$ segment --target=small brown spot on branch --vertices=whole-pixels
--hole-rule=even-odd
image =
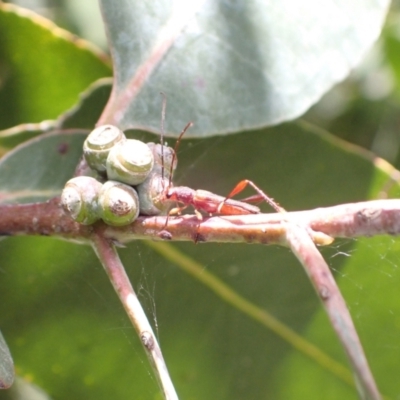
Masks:
[[[147,331],[143,331],[140,337],[143,344],[147,349],[148,351],[152,351],[154,348],[154,340],[151,333]]]

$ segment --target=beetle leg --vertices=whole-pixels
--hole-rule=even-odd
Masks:
[[[203,215],[196,209],[194,209],[194,211],[198,220],[202,221],[203,219]]]
[[[262,199],[274,209],[275,211],[280,212],[285,212],[285,210],[281,207],[271,198],[267,195],[256,185],[251,181],[249,180],[242,180],[237,184],[224,200],[222,204],[227,200],[232,197],[244,190],[248,185],[252,187],[258,194],[258,195]],[[253,196],[249,199],[256,198],[258,197]],[[221,204],[218,208],[220,209],[222,206]]]

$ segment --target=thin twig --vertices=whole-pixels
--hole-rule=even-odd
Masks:
[[[137,333],[141,340],[159,383],[166,400],[179,400],[172,382],[160,348],[151,326],[138,299],[126,273],[118,254],[110,241],[104,238],[102,234],[98,233],[94,233],[92,237],[93,240],[92,245],[117,293]]]
[[[347,354],[355,376],[357,390],[363,400],[382,400],[370,369],[364,352],[351,317],[340,291],[325,260],[319,252],[306,229],[290,221],[287,225],[286,234],[288,245],[303,266],[324,306],[333,327]]]

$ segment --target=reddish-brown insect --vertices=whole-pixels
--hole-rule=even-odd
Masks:
[[[190,205],[197,211],[203,211],[209,214],[240,215],[247,214],[255,214],[260,213],[260,209],[257,207],[243,202],[225,198],[208,191],[202,190],[194,190],[188,187],[173,187],[167,189],[164,194],[166,199],[175,201],[184,205],[184,206],[170,211],[170,215],[177,212],[174,210],[180,211],[184,208]],[[195,213],[199,216],[201,214]]]
[[[193,123],[188,123],[180,134],[176,142],[169,175],[169,180],[168,187],[164,188],[162,195],[162,201],[174,201],[183,205],[170,210],[168,215],[179,214],[181,211],[189,206],[193,207],[198,218],[202,219],[201,211],[211,214],[236,215],[256,214],[260,213],[260,208],[249,204],[244,201],[260,201],[264,200],[278,212],[284,211],[274,200],[269,197],[251,181],[247,180],[243,180],[237,184],[228,196],[224,197],[205,190],[195,190],[188,187],[180,186],[182,187],[172,187],[172,168],[178,147],[182,138],[185,133]],[[230,198],[244,190],[248,184],[259,194],[248,198],[243,201],[237,201]],[[165,114],[165,106],[166,102],[164,96],[163,104],[161,132],[161,144],[163,149],[163,137],[164,129],[163,122]]]

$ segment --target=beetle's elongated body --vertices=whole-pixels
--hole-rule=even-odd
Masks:
[[[205,212],[209,214],[238,215],[253,214],[259,214],[261,210],[257,207],[244,202],[238,201],[214,194],[214,193],[204,190],[195,190],[188,187],[180,187],[172,187],[166,189],[164,195],[166,200],[173,201],[183,204],[182,210],[190,205],[196,210]],[[180,208],[171,210],[173,215],[174,211]]]
[[[158,199],[159,203],[174,201],[182,205],[169,211],[168,216],[176,214],[180,214],[181,211],[189,206],[193,207],[198,218],[202,219],[201,211],[209,214],[236,215],[259,214],[261,210],[257,207],[249,204],[245,201],[259,200],[264,200],[278,212],[284,212],[284,209],[279,206],[275,201],[268,196],[251,181],[246,179],[239,182],[228,196],[224,197],[205,190],[195,190],[189,187],[182,186],[178,187],[173,187],[172,182],[172,178],[174,166],[176,167],[176,154],[180,141],[187,130],[193,123],[189,122],[182,131],[179,136],[175,145],[174,151],[169,151],[171,160],[170,165],[170,170],[168,174],[169,180],[168,186],[160,188]],[[162,112],[160,158],[159,162],[161,169],[161,175],[164,179],[164,146],[163,142],[166,99],[164,94]],[[230,198],[241,192],[248,185],[252,187],[258,194],[243,201],[237,201]],[[168,222],[167,218],[166,226]]]

